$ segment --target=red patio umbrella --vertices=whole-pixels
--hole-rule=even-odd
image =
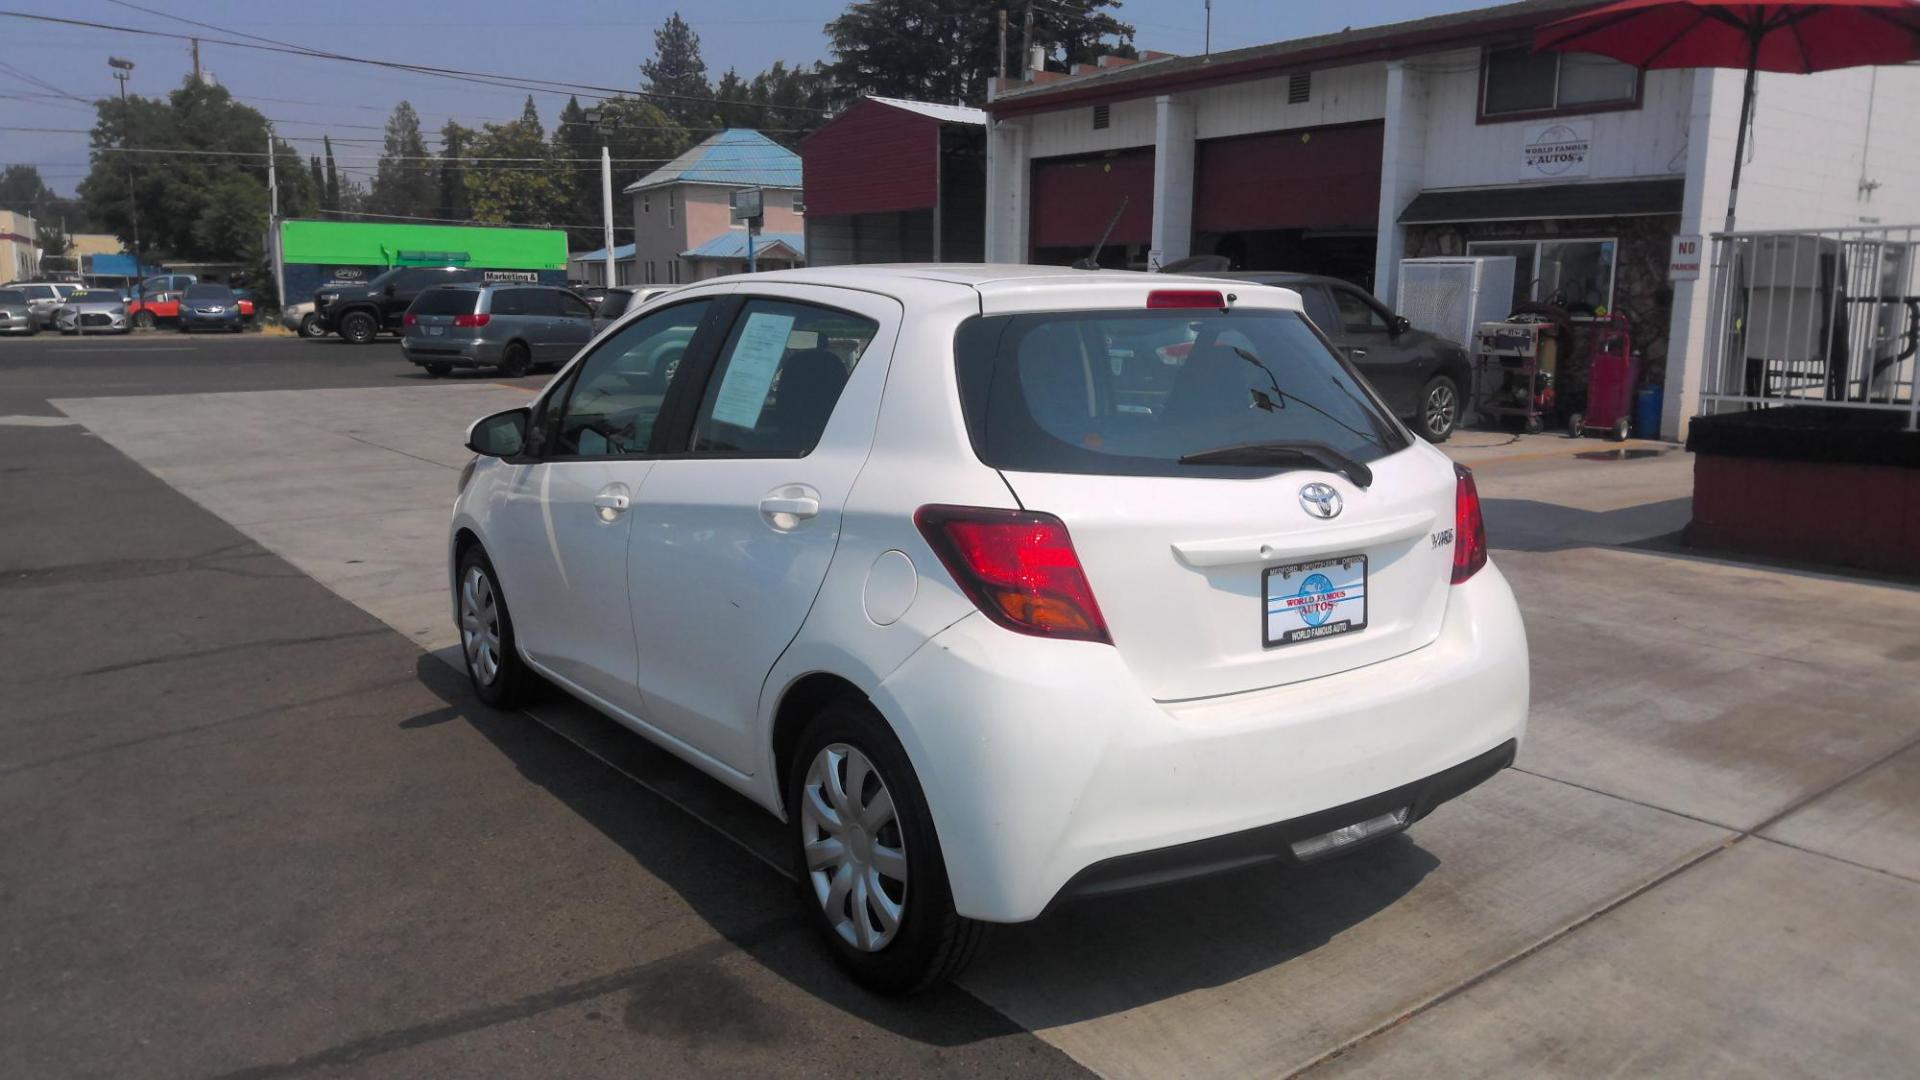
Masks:
[[[1920,59],[1920,3],[1915,0],[1822,0],[1818,2],[1737,3],[1712,0],[1621,0],[1545,25],[1536,35],[1535,49],[1600,54],[1644,69],[1710,67],[1745,69],[1746,78],[1725,229],[1732,231],[1741,167],[1758,71],[1805,73],[1859,66],[1900,64]]]

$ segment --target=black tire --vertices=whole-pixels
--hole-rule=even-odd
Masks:
[[[494,568],[478,544],[474,544],[462,555],[454,582],[457,628],[460,633],[465,667],[477,695],[490,706],[505,708],[526,700],[539,677],[527,667],[519,655],[509,609]],[[469,637],[477,632],[494,659],[491,678],[486,673],[487,665],[481,661],[483,649]],[[474,598],[467,597],[469,576],[477,573],[486,586],[484,593],[477,589]],[[469,627],[466,617],[471,603],[477,605],[476,624]],[[487,614],[490,610],[496,621],[489,627]],[[493,600],[490,607],[484,602],[488,596]],[[493,631],[490,640],[485,632],[489,629]]]
[[[1457,428],[1461,410],[1461,402],[1458,387],[1451,378],[1443,375],[1432,378],[1423,388],[1419,400],[1419,410],[1414,419],[1415,430],[1426,440],[1435,444],[1445,442]]]
[[[453,369],[450,363],[435,362],[422,365],[424,370],[429,376],[437,378],[449,375]]]
[[[302,318],[299,328],[299,333],[303,338],[316,339],[325,337],[327,332],[315,314],[309,313]]]
[[[144,309],[135,313],[133,320],[133,326],[138,329],[147,330],[153,329],[156,325],[155,318],[151,312]]]
[[[1573,413],[1569,420],[1568,433],[1570,438],[1583,438],[1585,434],[1585,418],[1583,413]]]
[[[786,780],[790,849],[798,879],[797,900],[836,960],[855,982],[876,993],[896,995],[914,994],[957,977],[978,954],[990,925],[960,916],[955,910],[945,865],[926,799],[906,754],[884,719],[864,699],[844,698],[830,704],[809,722],[796,744]],[[854,748],[871,763],[872,771],[892,799],[896,840],[904,841],[908,884],[901,891],[901,914],[892,938],[877,950],[865,951],[843,938],[830,919],[818,888],[831,888],[832,878],[826,869],[819,883],[807,867],[806,845],[813,828],[803,810],[809,770],[824,748],[837,745]],[[874,844],[886,842],[887,826],[874,834]],[[851,915],[851,897],[843,910]]]
[[[364,311],[351,311],[342,316],[339,322],[339,332],[344,341],[357,345],[364,345],[372,343],[378,335],[378,324],[373,315]]]
[[[523,376],[528,372],[530,363],[530,352],[524,344],[519,342],[511,342],[505,347],[498,370],[502,376],[516,378]]]
[[[1543,420],[1538,416],[1528,416],[1524,422],[1524,429],[1527,434],[1538,434],[1542,432],[1544,428]]]

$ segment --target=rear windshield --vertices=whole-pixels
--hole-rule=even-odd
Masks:
[[[616,291],[607,293],[601,300],[595,312],[596,317],[603,319],[613,319],[623,314],[632,298],[632,294],[625,292]]]
[[[978,457],[990,466],[1017,471],[1150,476],[1249,476],[1272,472],[1273,466],[1179,464],[1181,456],[1248,443],[1303,441],[1323,444],[1364,464],[1405,446],[1399,430],[1305,320],[1293,312],[1244,310],[1228,313],[1207,311],[1061,312],[977,317],[963,324],[956,341],[959,382],[970,436]]]
[[[468,289],[438,287],[425,290],[412,304],[410,309],[414,314],[433,315],[454,315],[472,313],[475,308],[478,292]]]
[[[185,294],[185,299],[189,301],[218,300],[224,300],[232,298],[232,293],[226,286],[218,285],[197,284],[188,288]]]

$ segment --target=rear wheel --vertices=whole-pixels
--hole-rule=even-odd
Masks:
[[[509,377],[521,377],[527,373],[530,362],[530,352],[524,344],[517,342],[512,342],[505,347],[499,367],[500,374]]]
[[[371,343],[377,335],[378,327],[374,318],[370,313],[363,311],[352,311],[340,319],[340,336],[350,344],[363,345]]]
[[[839,964],[863,987],[884,994],[912,994],[957,976],[978,953],[988,926],[956,913],[942,855],[923,792],[903,749],[882,717],[865,701],[844,699],[827,706],[802,733],[788,770],[787,790],[792,848],[799,880],[799,901]]]
[[[524,664],[517,651],[512,621],[494,570],[482,549],[477,544],[467,550],[459,564],[456,588],[460,635],[466,669],[477,694],[491,706],[508,707],[523,699],[537,678]]]
[[[1437,376],[1427,383],[1421,393],[1419,414],[1416,419],[1419,432],[1427,441],[1434,443],[1444,442],[1451,436],[1458,423],[1460,408],[1458,389],[1449,377]]]

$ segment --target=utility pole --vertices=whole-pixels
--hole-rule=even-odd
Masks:
[[[270,201],[268,248],[272,258],[276,302],[285,307],[283,262],[279,237],[278,218],[277,158],[272,126],[270,122],[267,126],[268,181]]]
[[[1023,40],[1021,58],[1022,81],[1029,80],[1031,73],[1031,61],[1033,41],[1033,29],[1034,17],[1032,1],[1028,1],[1023,18]]]
[[[615,253],[615,236],[613,220],[613,200],[610,153],[608,135],[613,126],[612,119],[604,108],[589,110],[584,117],[585,122],[594,124],[601,137],[601,167],[604,240],[604,286],[611,287],[617,285],[617,261]]]
[[[127,149],[132,137],[132,126],[126,90],[126,84],[135,65],[133,61],[117,57],[110,57],[109,65],[119,85],[121,102],[122,150]],[[130,153],[127,162],[129,212],[135,260],[135,281],[144,274],[143,250],[140,238],[133,157]]]
[[[1000,82],[1003,86],[1007,76],[1007,58],[1008,13],[1004,7],[998,12],[998,54],[997,75]]]
[[[1205,26],[1203,42],[1203,55],[1210,56],[1211,24],[1211,16],[1212,0],[1204,0]]]

